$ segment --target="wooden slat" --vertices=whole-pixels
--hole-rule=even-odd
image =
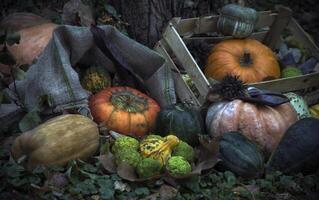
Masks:
[[[307,49],[308,49],[311,54],[318,60],[319,60],[319,49],[316,45],[312,38],[307,34],[297,22],[295,19],[292,19],[288,25],[288,30],[290,30],[296,39]]]
[[[221,41],[233,38],[232,36],[225,36],[221,37],[195,37],[187,38],[183,38],[183,40],[187,42],[195,40],[200,41],[204,41],[208,43],[217,43]],[[268,31],[262,31],[260,32],[256,32],[252,34],[252,35],[248,37],[251,38],[261,41],[262,41],[266,35]]]
[[[274,50],[275,49],[276,49],[279,42],[280,37],[283,30],[285,29],[292,18],[292,11],[290,8],[282,6],[281,6],[279,7],[278,8],[278,12],[279,12],[275,20],[266,36],[263,41],[264,44]]]
[[[315,73],[311,74],[295,77],[279,79],[274,80],[251,84],[248,85],[253,86],[258,88],[263,89],[280,92],[284,92],[295,91],[305,89],[310,87],[319,86],[319,73]]]
[[[259,12],[258,15],[258,20],[255,26],[255,30],[257,30],[264,27],[270,27],[273,23],[275,19],[278,14],[276,13],[272,13],[272,11],[266,11],[264,12]]]
[[[188,50],[185,44],[171,23],[170,23],[163,35],[163,37],[166,42],[172,50],[176,56],[179,61],[185,69],[190,77],[193,81],[200,94],[201,98],[199,100],[201,103],[204,102],[205,98],[208,93],[210,86],[208,81],[199,67],[189,51]]]
[[[162,41],[159,41],[156,45],[154,49],[156,51],[162,55],[166,60],[168,64],[173,70],[173,75],[175,87],[175,91],[178,97],[181,102],[186,102],[191,104],[196,107],[200,107],[201,105],[196,97],[192,91],[182,78],[181,74],[179,71],[179,70],[170,57],[164,46],[168,46],[166,45],[162,44],[166,42]]]

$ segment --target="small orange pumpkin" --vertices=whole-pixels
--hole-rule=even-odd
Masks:
[[[128,87],[112,87],[103,90],[94,95],[90,99],[89,106],[94,119],[98,124],[103,123],[108,129],[113,130],[126,135],[142,136],[144,135],[154,128],[157,114],[160,110],[160,106],[158,105],[156,101],[146,95],[135,89]]]
[[[272,50],[258,41],[253,39],[229,39],[231,40],[226,40],[219,43],[214,47],[208,57],[207,63],[205,67],[205,75],[219,81],[223,79],[227,75],[238,76],[245,83],[252,83],[267,80],[275,79],[280,77],[280,68],[277,60],[275,55]]]

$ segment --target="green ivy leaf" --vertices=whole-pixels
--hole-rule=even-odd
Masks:
[[[15,79],[16,80],[22,80],[24,79],[26,74],[23,70],[16,66],[12,67],[12,72]]]
[[[100,197],[103,199],[113,199],[114,197],[115,192],[113,188],[110,188],[106,186],[102,186],[104,187],[100,187],[99,190]]]
[[[199,192],[200,192],[200,187],[199,182],[200,184],[199,178],[200,180],[199,176],[196,176],[192,177],[184,181],[183,179],[183,182],[181,184],[188,189],[196,193]]]
[[[73,187],[70,188],[70,192],[74,193],[75,194],[81,194],[85,195],[96,194],[98,191],[95,185],[94,180],[89,179],[85,179],[84,181],[78,183]]]
[[[14,31],[8,31],[6,35],[6,40],[7,44],[11,46],[11,45],[15,44],[19,44],[20,38],[20,34],[18,32]]]
[[[41,123],[42,120],[41,119],[37,110],[33,110],[33,111],[28,112],[22,119],[19,123],[19,128],[21,132],[24,132],[30,130],[34,128]]]
[[[145,195],[145,196],[150,194],[150,192],[148,188],[146,187],[138,187],[140,188],[136,188],[134,191],[135,194],[139,196]]]

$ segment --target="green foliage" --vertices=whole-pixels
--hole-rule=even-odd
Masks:
[[[70,162],[67,167],[56,167],[46,168],[39,166],[31,172],[26,171],[26,169],[11,159],[7,161],[0,160],[0,193],[6,194],[14,189],[25,195],[36,195],[36,199],[54,199],[59,200],[90,199],[94,196],[104,199],[142,199],[159,193],[159,188],[165,183],[165,179],[150,183],[145,182],[139,183],[127,182],[123,180],[116,174],[109,175],[105,174],[99,161],[93,163],[89,163],[78,160]],[[220,200],[247,199],[251,200],[256,199],[264,200],[272,199],[278,199],[283,195],[295,200],[295,195],[308,195],[314,193],[319,192],[319,173],[305,176],[301,174],[290,176],[285,175],[280,172],[275,172],[271,174],[267,174],[264,178],[249,180],[238,178],[231,172],[227,171],[223,173],[219,172],[214,172],[201,176],[195,176],[191,178],[175,181],[179,186],[178,194],[172,199],[183,200],[197,199]],[[47,174],[54,174],[56,173],[62,173],[68,180],[65,186],[59,186],[48,179]],[[44,188],[50,186],[47,192],[41,193],[34,193],[35,187]]]

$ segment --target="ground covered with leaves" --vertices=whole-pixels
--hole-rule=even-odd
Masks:
[[[0,199],[47,199],[66,200],[73,199],[90,199],[94,200],[101,199],[176,199],[180,200],[193,199],[225,200],[240,199],[259,199],[263,200],[272,199],[284,200],[297,199],[304,199],[310,200],[319,198],[319,173],[308,175],[296,174],[292,176],[286,175],[279,172],[268,174],[264,177],[253,179],[243,179],[228,171],[224,172],[218,172],[213,169],[200,176],[196,176],[183,180],[175,180],[164,177],[159,179],[146,182],[131,182],[124,180],[116,174],[107,173],[104,167],[102,159],[93,158],[89,161],[85,162],[80,160],[71,162],[65,167],[56,167],[46,168],[39,166],[32,171],[27,170],[11,158],[8,151],[1,151],[0,170]]]

